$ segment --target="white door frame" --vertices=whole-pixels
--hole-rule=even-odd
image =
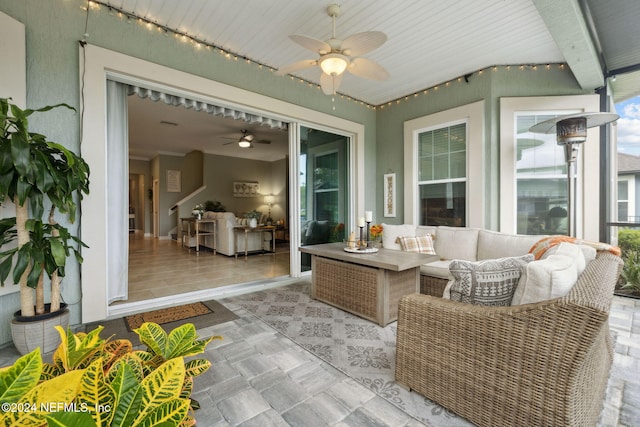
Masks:
[[[84,76],[84,102],[82,114],[83,138],[82,144],[91,146],[92,150],[86,150],[84,157],[92,170],[92,181],[91,192],[84,199],[82,204],[81,235],[90,248],[83,252],[84,260],[81,266],[82,295],[90,296],[82,299],[82,323],[106,319],[110,313],[107,298],[107,287],[109,282],[107,249],[108,233],[106,211],[106,124],[106,78],[126,83],[155,87],[178,94],[198,95],[202,100],[224,104],[250,112],[254,111],[270,114],[292,123],[303,121],[315,126],[327,126],[354,135],[356,167],[352,171],[358,184],[353,195],[357,211],[364,211],[364,125],[201,77],[88,44],[80,48],[80,57],[85,59],[80,62],[80,75]]]

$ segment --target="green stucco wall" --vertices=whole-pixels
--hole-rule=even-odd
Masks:
[[[485,178],[485,193],[488,197],[485,215],[487,219],[486,228],[497,230],[499,222],[499,153],[500,149],[499,134],[499,101],[501,97],[571,95],[586,93],[577,84],[570,70],[566,67],[562,68],[556,64],[549,67],[539,66],[534,70],[530,67],[498,67],[475,73],[468,77],[468,82],[454,78],[449,85],[441,84],[438,89],[428,88],[427,93],[421,92],[416,96],[412,95],[377,109],[376,128],[377,126],[376,182],[381,184],[385,173],[396,172],[396,218],[384,218],[384,222],[396,224],[403,223],[404,209],[403,177],[404,151],[403,133],[405,121],[485,99],[485,114],[483,159],[469,159],[469,161],[484,161],[487,174]],[[376,212],[382,212],[383,194],[382,185],[376,185]]]

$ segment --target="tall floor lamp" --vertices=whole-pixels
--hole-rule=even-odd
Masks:
[[[529,130],[534,133],[538,133],[549,134],[555,132],[558,145],[564,145],[565,160],[567,164],[567,207],[568,235],[576,237],[576,211],[575,206],[576,200],[574,170],[579,150],[579,144],[583,143],[586,139],[587,133],[587,128],[598,127],[615,121],[619,118],[618,114],[602,112],[594,112],[590,113],[581,113],[557,117],[534,125]]]

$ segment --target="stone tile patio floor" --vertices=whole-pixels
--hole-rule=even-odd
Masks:
[[[197,426],[395,426],[416,426],[423,425],[363,386],[301,348],[259,320],[239,309],[237,320],[199,330],[201,336],[222,335],[225,340],[214,340],[205,354],[213,364],[212,369],[196,379],[193,397],[201,403],[201,409],[196,412]],[[640,426],[640,300],[615,297],[610,317],[611,329],[617,333],[616,351],[600,426]],[[12,363],[18,355],[12,345],[0,350],[0,367]]]

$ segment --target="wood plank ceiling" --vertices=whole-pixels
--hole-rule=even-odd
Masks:
[[[342,13],[336,24],[337,37],[343,39],[354,33],[375,30],[385,32],[389,39],[383,46],[363,56],[381,64],[392,76],[386,81],[380,83],[346,74],[339,92],[373,105],[379,105],[493,65],[510,64],[541,64],[563,62],[564,58],[531,0],[462,0],[450,2],[432,0],[410,1],[344,0],[340,2]],[[330,1],[306,0],[270,0],[266,1],[202,0],[177,1],[173,0],[107,0],[105,3],[202,40],[276,69],[303,59],[317,59],[317,55],[297,45],[287,37],[293,33],[324,40],[331,38],[332,21],[325,11]],[[294,73],[300,77],[318,84],[320,74],[319,67]]]

